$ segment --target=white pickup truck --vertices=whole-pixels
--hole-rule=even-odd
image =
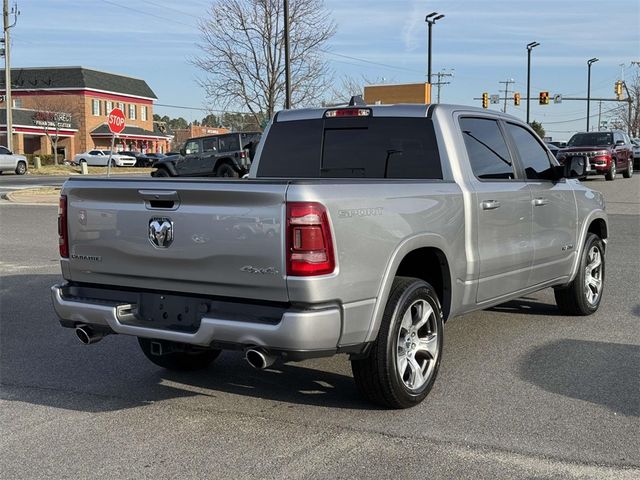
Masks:
[[[595,313],[603,296],[608,229],[603,196],[574,179],[586,173],[585,157],[569,157],[561,167],[532,129],[512,116],[463,106],[439,105],[355,106],[285,111],[278,113],[264,134],[247,179],[145,178],[116,179],[72,178],[62,188],[59,222],[61,265],[65,282],[52,287],[53,304],[63,326],[72,328],[87,345],[113,333],[137,336],[144,355],[159,366],[175,369],[206,368],[223,349],[244,351],[249,364],[263,369],[278,359],[287,361],[345,353],[350,355],[355,380],[364,397],[391,408],[406,408],[421,402],[433,386],[442,357],[445,320],[553,286],[559,309],[572,316]]]

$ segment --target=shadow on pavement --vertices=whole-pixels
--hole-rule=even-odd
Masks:
[[[361,399],[351,376],[322,370],[322,360],[300,363],[276,364],[268,370],[256,371],[245,362],[241,352],[224,352],[208,369],[197,372],[170,372],[150,363],[141,352],[134,337],[111,335],[94,345],[87,346],[80,344],[71,329],[61,328],[51,305],[49,286],[62,280],[58,275],[13,275],[1,277],[2,304],[0,330],[0,398],[59,408],[90,412],[110,411],[135,407],[163,400],[201,395],[211,397],[213,403],[218,394],[231,394],[290,403],[352,409],[376,409]],[[320,362],[319,369],[308,367],[311,362],[315,366]],[[230,404],[225,398],[225,408]]]
[[[528,314],[533,315],[560,316],[564,316],[555,304],[549,304],[540,302],[529,297],[524,297],[506,302],[487,309],[488,311],[492,311],[508,313]]]
[[[604,406],[615,412],[630,416],[640,416],[640,381],[638,375],[640,371],[640,346],[614,343],[565,339],[553,342],[533,350],[520,362],[519,371],[521,378],[550,392]]]

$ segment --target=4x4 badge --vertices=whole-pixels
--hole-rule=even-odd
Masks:
[[[174,232],[173,231],[173,223],[170,218],[164,217],[154,217],[149,220],[148,232],[150,241],[156,248],[166,248],[170,246],[173,241]]]

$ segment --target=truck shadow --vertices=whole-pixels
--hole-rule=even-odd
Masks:
[[[552,342],[529,352],[519,363],[519,374],[521,378],[550,392],[604,406],[614,412],[636,417],[640,416],[640,383],[638,377],[640,370],[640,346],[606,342],[565,339]]]
[[[514,313],[530,315],[561,316],[564,316],[555,304],[544,303],[530,297],[523,297],[506,302],[487,309],[489,311],[508,313]]]
[[[297,363],[275,364],[271,369],[256,371],[245,362],[241,352],[224,352],[208,369],[197,372],[170,372],[150,363],[141,352],[134,337],[111,335],[94,345],[86,346],[79,343],[72,329],[61,328],[51,305],[49,286],[62,281],[58,275],[11,275],[1,277],[2,303],[0,329],[0,399],[88,412],[98,412],[132,408],[159,401],[187,397],[202,396],[221,399],[225,407],[234,401],[227,394],[291,403],[337,408],[370,410],[377,408],[361,399],[350,374],[338,373],[346,370],[344,359],[318,360]]]

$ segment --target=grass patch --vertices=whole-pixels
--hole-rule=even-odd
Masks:
[[[72,175],[81,174],[81,166],[63,165],[47,165],[40,168],[41,169],[29,168],[29,175],[58,176],[61,175]],[[138,174],[143,173],[150,174],[153,168],[119,167],[111,167],[111,175],[117,175]],[[91,166],[87,168],[90,175],[106,175],[107,171],[107,167],[97,167]]]

